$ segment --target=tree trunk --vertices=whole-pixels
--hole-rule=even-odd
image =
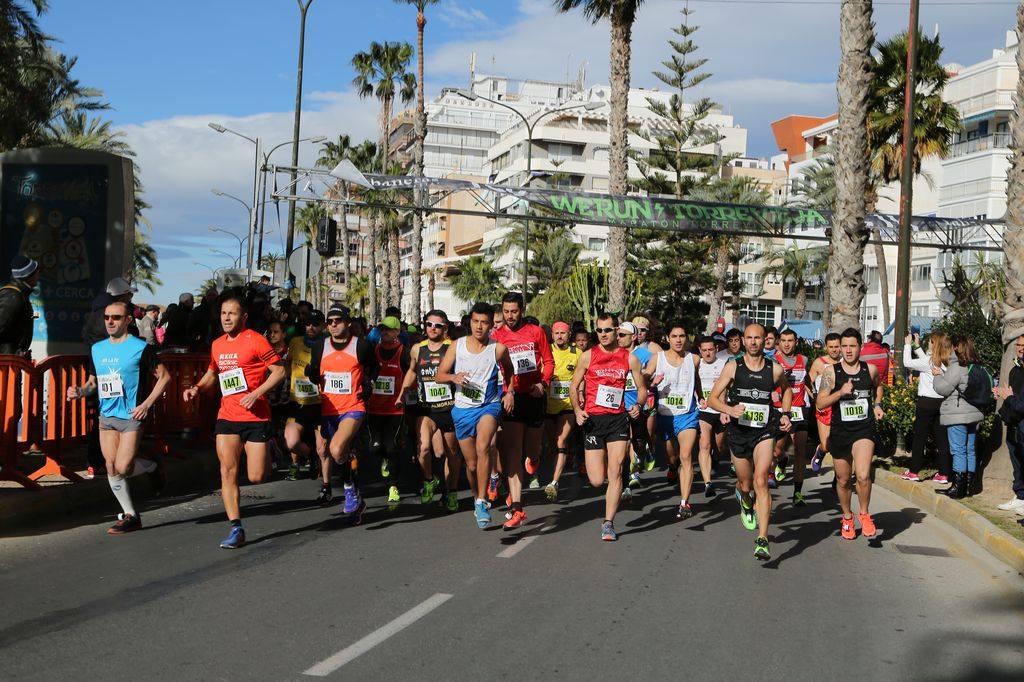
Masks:
[[[805,282],[798,283],[795,300],[795,307],[794,314],[796,319],[803,320],[806,314],[807,294],[807,287]]]
[[[871,0],[843,0],[840,12],[840,46],[841,56],[837,86],[839,124],[835,137],[836,154],[835,161],[836,199],[831,239],[833,256],[829,259],[828,276],[831,288],[832,322],[836,328],[859,328],[861,304],[865,293],[863,255],[869,232],[865,225],[866,201],[869,179],[869,154],[867,140],[867,104],[870,86],[871,47],[874,41]]]
[[[368,290],[369,306],[368,317],[371,324],[375,324],[379,319],[377,279],[377,247],[378,235],[377,222],[376,218],[372,217],[369,222],[368,275]]]
[[[887,262],[883,244],[875,243],[874,248],[879,284],[879,290],[881,302],[883,324],[881,332],[887,329],[891,321],[891,315],[889,295],[889,283],[887,269]],[[881,241],[881,234],[879,228],[875,227],[873,230],[873,238],[876,242]]]
[[[388,254],[390,262],[390,306],[401,307],[402,288],[400,280],[401,276],[400,248],[399,243],[399,235],[401,228],[397,225],[396,228],[390,232],[388,244]]]
[[[823,303],[822,312],[822,321],[825,334],[829,332],[831,328],[831,288],[827,272],[822,279],[822,299]],[[832,253],[831,243],[828,247],[828,261],[831,261]]]
[[[611,16],[611,34],[610,69],[611,87],[609,133],[610,139],[609,192],[614,195],[625,195],[628,190],[627,176],[628,172],[628,95],[630,84],[630,63],[632,22],[624,19],[618,11],[613,10]],[[609,257],[609,297],[608,306],[611,311],[622,311],[625,305],[626,253],[626,227],[609,227],[608,253]]]
[[[389,252],[390,236],[389,232],[391,228],[382,222],[378,227],[378,237],[379,243],[374,246],[378,250],[380,257],[381,295],[381,300],[380,305],[382,318],[384,315],[384,309],[391,305],[391,267],[392,263]]]
[[[414,122],[416,139],[414,150],[414,162],[415,174],[422,177],[424,173],[424,148],[426,132],[426,118],[424,96],[424,30],[427,22],[424,14],[420,12],[417,16],[418,87],[417,92],[417,102]],[[411,296],[412,300],[410,319],[418,325],[421,319],[422,260],[423,215],[417,211],[413,213],[413,224],[411,245],[412,253],[410,272]],[[415,190],[414,201],[417,206],[423,205],[424,194],[423,190]]]
[[[432,267],[428,273],[427,294],[427,306],[428,310],[434,310],[435,308],[436,272]]]
[[[706,333],[711,335],[716,329],[718,318],[725,312],[723,307],[729,264],[729,243],[727,237],[720,237],[719,242],[715,250],[715,258],[714,275],[716,286],[709,303],[710,307]]]
[[[1018,72],[1018,80],[1010,125],[1013,152],[1007,178],[1007,206],[1006,219],[1003,231],[1004,263],[1006,282],[1006,294],[1003,301],[998,304],[1002,325],[1002,340],[1005,346],[1001,372],[1001,385],[1007,385],[1009,371],[1015,357],[1015,341],[1024,331],[1024,51],[1018,50],[1016,56]],[[1012,479],[1012,471],[1004,445],[992,458],[984,473],[984,487],[1007,493]],[[1024,38],[1024,2],[1017,10],[1017,35]]]

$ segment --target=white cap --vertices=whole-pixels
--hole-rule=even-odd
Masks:
[[[117,277],[109,281],[105,291],[112,296],[120,296],[129,293],[129,292],[134,293],[138,291],[136,287],[134,286],[123,277]]]
[[[635,335],[637,332],[636,326],[633,323],[626,321],[619,323],[618,330]]]

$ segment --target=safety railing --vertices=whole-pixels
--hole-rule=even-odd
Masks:
[[[86,399],[66,400],[68,387],[83,385],[87,379],[87,358],[83,355],[56,355],[34,364],[18,356],[0,355],[0,480],[9,480],[31,489],[39,488],[38,478],[56,474],[76,483],[82,479],[66,464],[64,454],[68,448],[82,445],[97,426],[96,411]],[[192,431],[199,436],[210,436],[215,420],[220,398],[214,393],[200,393],[196,400],[185,403],[182,397],[184,390],[196,384],[206,371],[210,357],[198,354],[161,353],[158,357],[170,374],[171,380],[162,399],[157,402],[147,420],[147,431],[153,435],[153,447],[159,454],[177,456],[168,445],[168,437],[173,433]],[[28,475],[17,469],[19,459],[29,451],[42,452],[44,464]]]

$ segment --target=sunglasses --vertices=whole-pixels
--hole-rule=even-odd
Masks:
[[[342,318],[332,318],[327,320],[327,326],[335,326],[342,323],[346,321]]]
[[[425,328],[440,329],[444,329],[447,325],[444,323],[425,322]]]
[[[597,328],[595,332],[605,334],[611,333],[616,331],[614,327],[609,327],[605,328]]]
[[[638,333],[646,333],[648,330],[648,328],[642,327],[638,327],[636,328]]]
[[[633,334],[629,333],[621,332],[616,335],[620,338],[633,336]]]
[[[103,317],[105,321],[121,321],[126,317],[123,315],[107,315],[105,313]]]

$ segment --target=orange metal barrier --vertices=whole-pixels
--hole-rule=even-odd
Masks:
[[[46,398],[45,428],[42,446],[45,457],[44,465],[28,476],[33,482],[46,475],[60,475],[73,482],[82,480],[78,475],[64,464],[62,453],[65,447],[83,442],[89,431],[96,427],[96,416],[87,414],[86,400],[82,399],[68,401],[66,397],[68,388],[72,386],[82,386],[87,381],[87,357],[83,355],[59,355],[48,357],[34,366],[40,386],[45,390]]]
[[[219,404],[219,398],[216,393],[199,393],[196,400],[185,403],[182,397],[184,391],[197,383],[206,372],[210,361],[209,355],[201,354],[160,353],[158,357],[160,362],[164,364],[171,378],[162,400],[158,402],[153,411],[153,433],[157,450],[165,455],[176,456],[170,449],[165,439],[169,432],[195,429],[203,436],[211,436]]]
[[[42,398],[39,388],[38,376],[32,363],[18,356],[0,355],[0,468],[0,480],[14,481],[29,489],[41,487],[29,477],[17,470],[16,466],[19,456],[41,440],[41,421],[32,417],[41,411]]]

